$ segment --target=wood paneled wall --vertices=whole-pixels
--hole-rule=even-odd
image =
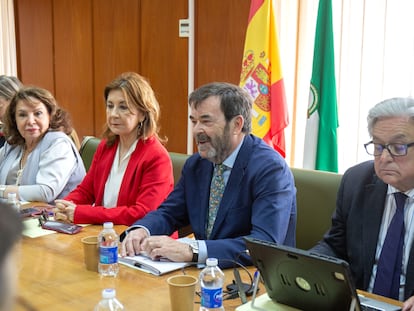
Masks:
[[[15,0],[16,27],[18,64],[18,74],[23,83],[36,85],[49,89],[55,96],[59,103],[71,113],[74,125],[80,137],[90,135],[100,136],[105,120],[103,90],[106,84],[123,71],[135,71],[148,78],[155,91],[161,107],[161,135],[168,137],[167,150],[186,153],[187,137],[187,121],[188,39],[178,37],[179,19],[187,18],[188,0]],[[195,0],[195,36],[196,40],[195,55],[195,87],[214,81],[225,81],[238,84],[240,71],[250,0]]]

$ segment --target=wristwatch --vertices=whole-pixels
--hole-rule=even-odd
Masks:
[[[193,262],[198,262],[199,252],[199,248],[198,241],[193,241],[189,243],[189,247],[193,254],[192,261]]]
[[[0,185],[0,198],[4,198],[4,192],[6,189],[6,185]]]

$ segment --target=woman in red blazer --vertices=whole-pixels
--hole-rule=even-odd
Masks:
[[[145,79],[136,73],[123,73],[107,85],[104,92],[106,108],[106,128],[104,132],[104,138],[98,147],[93,159],[91,166],[85,177],[78,187],[62,200],[56,200],[55,219],[79,223],[100,224],[110,220],[115,224],[130,225],[160,205],[172,190],[173,186],[173,175],[172,164],[168,153],[162,144],[158,132],[159,105],[151,87]]]

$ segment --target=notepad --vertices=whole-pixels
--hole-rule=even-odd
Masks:
[[[187,262],[172,262],[167,259],[153,260],[149,257],[142,255],[137,255],[135,256],[119,257],[119,263],[144,272],[159,276],[191,265],[193,263]]]
[[[27,237],[34,238],[40,237],[42,236],[51,234],[56,233],[55,231],[43,229],[40,225],[39,227],[39,222],[37,218],[29,218],[23,221],[24,227],[23,233],[22,234]]]

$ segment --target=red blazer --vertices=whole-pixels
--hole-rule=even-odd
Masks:
[[[105,184],[109,175],[118,145],[118,140],[113,146],[108,147],[105,140],[101,141],[94,155],[91,166],[83,180],[65,199],[73,202],[77,205],[74,216],[74,223],[102,224],[107,221],[111,221],[115,224],[120,224],[129,226],[149,212],[156,209],[165,199],[174,187],[172,164],[168,152],[156,138],[152,137],[145,141],[139,140],[135,150],[132,154],[126,169],[120,188],[117,204],[116,208],[106,208],[102,206]]]

